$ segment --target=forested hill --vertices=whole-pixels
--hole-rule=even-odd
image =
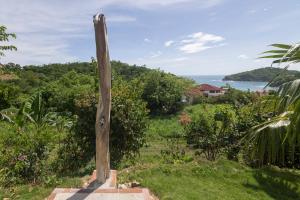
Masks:
[[[61,63],[42,65],[29,65],[21,67],[19,64],[9,63],[1,66],[0,70],[0,74],[14,74],[18,76],[32,76],[33,81],[37,78],[46,81],[50,81],[58,79],[65,74],[73,70],[78,73],[89,75],[94,75],[96,68],[96,63],[88,62],[75,62],[71,63],[67,63],[61,64]],[[126,79],[131,79],[139,76],[152,70],[143,66],[130,65],[119,61],[111,61],[111,64],[113,72],[119,75]]]
[[[271,86],[275,87],[280,85],[283,83],[300,78],[300,72],[295,70],[286,70],[286,71],[281,68],[267,67],[265,68],[261,68],[248,71],[230,75],[226,76],[225,76],[223,80],[242,81],[259,81],[268,82],[270,81],[279,74],[281,73],[281,75],[276,78],[272,84],[271,82]]]
[[[51,82],[56,81],[60,79],[71,72],[88,77],[96,77],[97,71],[97,64],[94,62],[73,62],[73,63],[38,65],[32,65],[22,66],[13,63],[9,63],[4,65],[0,65],[0,104],[1,102],[1,88],[6,87],[13,87],[19,91],[19,90],[23,93],[28,94],[32,93],[34,89],[46,86]],[[140,79],[147,76],[155,73],[168,77],[172,79],[193,84],[192,83],[193,81],[181,78],[170,73],[166,73],[162,71],[148,68],[144,66],[131,65],[118,61],[111,61],[112,70],[113,78],[120,78],[126,81],[130,81],[134,79]],[[13,91],[13,88],[8,90]]]
[[[0,83],[4,81],[7,83],[9,82],[13,83],[10,85],[19,85],[24,92],[29,92],[33,88],[40,87],[52,81],[56,81],[66,74],[71,71],[75,71],[77,73],[86,75],[91,76],[95,76],[97,68],[96,63],[90,62],[75,62],[71,63],[66,63],[62,64],[58,63],[57,64],[37,65],[20,66],[20,65],[12,63],[5,64],[0,66]],[[147,68],[143,66],[130,65],[119,61],[112,61],[111,63],[113,74],[121,77],[125,80],[130,80],[141,76],[154,70]]]

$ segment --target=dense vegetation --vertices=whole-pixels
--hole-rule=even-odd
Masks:
[[[201,196],[212,199],[299,199],[300,195],[299,169],[300,165],[300,139],[299,135],[300,113],[299,93],[300,89],[300,80],[282,84],[277,93],[261,97],[254,93],[229,88],[225,95],[214,98],[199,97],[192,105],[185,105],[182,98],[186,90],[193,85],[193,81],[178,77],[172,74],[150,69],[143,66],[133,66],[113,60],[112,64],[113,72],[110,148],[112,167],[120,170],[120,182],[127,182],[136,179],[151,190],[162,199],[197,199]],[[95,142],[95,119],[98,96],[98,79],[96,63],[92,58],[92,62],[59,64],[52,64],[41,66],[21,66],[11,63],[1,66],[0,77],[0,198],[8,197],[12,199],[41,199],[47,196],[54,186],[81,186],[80,177],[91,173],[94,168]],[[299,45],[294,46],[277,44],[273,46],[285,49],[282,56],[283,50],[272,50],[265,53],[276,53],[275,58],[283,57],[279,62],[299,62]],[[0,27],[1,41],[7,41],[16,35],[6,33],[4,28]],[[0,50],[15,50],[15,46],[0,46]]]
[[[61,174],[70,174],[77,170],[84,169],[89,162],[93,162],[95,151],[95,118],[98,91],[97,87],[96,62],[86,63],[53,64],[42,66],[27,66],[21,67],[12,63],[5,65],[1,68],[2,74],[10,74],[17,78],[1,80],[0,84],[1,88],[0,94],[1,109],[0,116],[2,120],[1,125],[0,143],[1,151],[0,165],[2,169],[0,174],[2,185],[8,186],[13,184],[30,182],[39,183],[46,183],[48,177],[55,177]],[[148,69],[144,67],[132,66],[119,62],[112,62],[113,75],[110,148],[112,168],[118,167],[123,159],[132,159],[138,154],[140,149],[145,143],[145,130],[147,126],[148,113],[176,113],[182,106],[181,97],[185,88],[192,84],[192,82],[161,71]],[[158,82],[152,81],[159,76]],[[158,105],[153,107],[154,103]]]
[[[262,168],[253,168],[243,164],[243,154],[239,153],[238,162],[227,159],[227,155],[232,154],[225,148],[220,148],[216,161],[208,161],[198,148],[192,148],[186,145],[186,139],[183,134],[180,138],[180,134],[185,132],[182,114],[166,117],[160,117],[152,118],[146,133],[147,136],[148,146],[142,148],[141,155],[136,163],[118,172],[121,183],[133,181],[138,181],[145,187],[149,188],[153,192],[161,199],[177,199],[186,200],[203,198],[208,200],[213,199],[237,200],[244,199],[254,200],[258,199],[267,200],[277,199],[292,200],[300,199],[300,171],[292,169],[284,169],[273,166],[265,166]],[[199,104],[188,106],[182,111],[192,118],[197,118],[201,117],[200,113],[216,113],[215,105],[207,104]],[[242,125],[250,127],[254,124],[252,108],[247,106],[237,115],[243,115],[243,122],[237,121],[238,126]],[[229,108],[229,105],[219,105],[218,107],[224,107]],[[247,127],[237,127],[246,131]],[[185,122],[190,120],[184,120]]]
[[[224,80],[243,81],[257,81],[268,82],[272,81],[271,85],[269,86],[277,87],[284,83],[300,78],[300,72],[295,70],[287,70],[280,68],[271,67],[267,67],[265,68],[261,68],[248,71],[230,75],[224,77]]]

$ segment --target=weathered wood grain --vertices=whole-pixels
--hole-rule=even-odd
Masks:
[[[97,107],[96,122],[95,126],[96,134],[96,178],[99,183],[105,183],[105,181],[109,176],[110,169],[109,148],[110,117],[111,103],[111,69],[108,45],[107,30],[104,15],[98,14],[94,16],[95,39],[96,41],[96,52],[98,64],[99,78],[99,86],[100,90],[99,101]]]

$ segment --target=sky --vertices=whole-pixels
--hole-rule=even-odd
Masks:
[[[299,21],[300,17],[300,0],[249,0],[245,1],[237,0],[84,0],[0,0],[0,24],[5,25],[8,32],[13,32],[17,34],[17,39],[10,42],[19,48],[17,52],[7,52],[5,57],[0,59],[1,63],[13,62],[23,65],[36,64],[40,65],[52,63],[62,63],[78,61],[90,61],[91,57],[95,57],[95,47],[93,23],[92,16],[98,12],[104,13],[107,22],[110,54],[112,60],[119,60],[130,64],[145,65],[151,68],[156,68],[179,75],[223,75],[240,72],[266,66],[270,66],[271,60],[258,58],[261,52],[272,49],[267,45],[274,43],[294,43],[300,41]],[[292,68],[300,70],[299,65]]]

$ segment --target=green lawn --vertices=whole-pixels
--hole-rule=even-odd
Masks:
[[[44,199],[49,196],[55,187],[63,187],[61,188],[68,187],[81,187],[83,183],[82,178],[80,177],[63,177],[65,178],[60,178],[57,185],[55,186],[36,185],[32,185],[30,184],[14,186],[13,188],[0,189],[0,199],[7,198],[18,200],[40,200]]]

